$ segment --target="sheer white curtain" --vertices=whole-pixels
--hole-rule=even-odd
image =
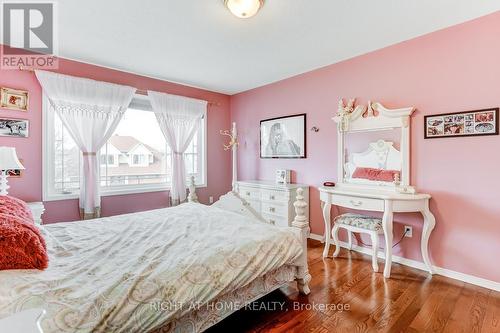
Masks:
[[[63,124],[81,151],[82,155],[82,162],[80,185],[80,214],[82,219],[100,217],[100,175],[97,154],[99,150],[106,142],[115,130],[132,99],[136,89],[131,87],[114,84],[43,71],[36,71],[36,75],[52,107],[62,120]]]
[[[148,91],[153,110],[166,141],[172,152],[172,181],[170,193],[172,204],[174,205],[178,204],[186,199],[186,179],[184,154],[200,125],[202,119],[207,107],[207,102],[200,100],[179,96],[156,92],[152,91]]]

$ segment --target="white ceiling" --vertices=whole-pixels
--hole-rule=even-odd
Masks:
[[[100,65],[229,94],[233,94],[273,82],[346,59],[493,12],[500,9],[500,0],[267,0],[261,12],[253,18],[245,20],[234,18],[224,6],[222,0],[65,0],[59,2],[59,53],[63,57]]]

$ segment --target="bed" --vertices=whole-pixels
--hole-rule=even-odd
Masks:
[[[189,188],[188,203],[173,207],[91,220],[43,225],[41,230],[47,244],[50,263],[46,270],[12,270],[0,271],[0,332],[3,318],[8,320],[7,327],[23,327],[21,331],[52,333],[59,332],[152,332],[157,333],[180,332],[202,332],[246,305],[292,281],[296,281],[299,292],[307,295],[310,291],[308,284],[311,278],[307,263],[307,238],[309,234],[309,222],[306,216],[307,203],[303,200],[303,189],[298,188],[294,205],[296,215],[291,227],[279,227],[268,224],[239,194],[235,186],[237,177],[236,126],[233,122],[232,130],[220,132],[231,137],[231,143],[225,147],[232,150],[233,189],[209,207],[198,203],[193,178]]]
[[[16,270],[0,271],[0,319],[27,309],[42,308],[47,313],[39,320],[44,333],[59,332],[169,332],[175,331],[201,332],[240,308],[291,281],[296,280],[301,293],[309,293],[307,283],[310,278],[307,268],[305,240],[309,224],[300,215],[301,203],[297,203],[298,213],[294,227],[278,227],[263,223],[254,217],[237,194],[232,192],[223,197],[214,207],[192,202],[168,208],[85,221],[52,224],[41,227],[49,251],[50,265],[45,271],[31,270]]]

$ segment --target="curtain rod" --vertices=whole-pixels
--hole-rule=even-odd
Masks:
[[[147,96],[148,95],[147,90],[136,88],[136,93],[138,94]],[[31,68],[27,68],[23,66],[19,66],[18,70],[19,69],[21,71],[35,72],[35,69]],[[210,106],[220,106],[220,103],[218,102],[207,101],[207,104]]]

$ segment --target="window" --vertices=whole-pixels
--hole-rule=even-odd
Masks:
[[[109,165],[115,165],[115,156],[113,155],[101,154],[100,157],[101,164],[104,165],[108,164]]]
[[[149,155],[139,154],[135,154],[131,156],[133,156],[133,160],[132,165],[141,166],[149,166],[149,159],[147,159],[145,158]],[[153,156],[152,154],[151,156]]]
[[[105,195],[147,192],[164,190],[168,189],[171,179],[171,152],[167,145],[146,97],[142,96],[136,96],[111,137],[99,152],[101,195]],[[80,182],[80,163],[81,153],[58,117],[53,110],[49,110],[50,104],[44,99],[43,107],[44,127],[44,200],[56,200],[78,197]],[[206,117],[204,117],[202,125],[194,137],[185,154],[187,180],[195,176],[197,186],[206,186]]]

